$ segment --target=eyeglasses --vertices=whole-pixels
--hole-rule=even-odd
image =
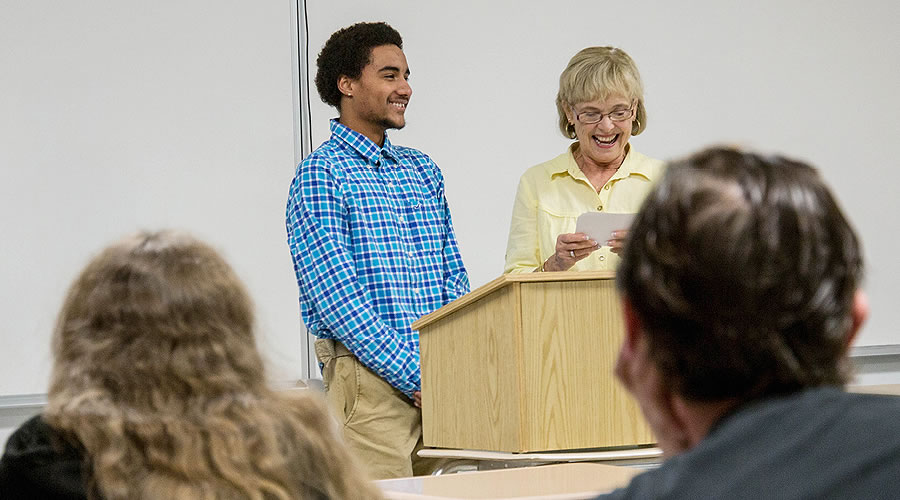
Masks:
[[[624,109],[617,109],[605,114],[592,110],[584,111],[575,115],[576,119],[582,124],[587,125],[598,123],[606,116],[608,116],[612,122],[621,122],[631,119],[635,113],[635,107],[636,101],[633,101],[631,107]],[[575,111],[573,107],[572,109],[573,113]]]

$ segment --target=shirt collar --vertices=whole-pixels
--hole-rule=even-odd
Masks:
[[[380,147],[370,139],[364,135],[340,123],[338,119],[330,120],[331,139],[342,143],[359,154],[368,164],[375,165],[377,161],[383,157],[388,157],[396,160],[399,156],[391,143],[386,132],[384,138],[384,145]]]
[[[647,168],[647,162],[642,161],[642,155],[634,151],[629,142],[627,146],[626,156],[622,164],[616,172],[610,179],[610,181],[626,178],[632,175],[641,176],[649,180],[653,180],[651,174]],[[558,163],[554,162],[550,169],[550,175],[567,173],[574,178],[587,180],[587,178],[578,165],[574,158],[574,152],[579,142],[575,142],[568,148],[567,161]]]

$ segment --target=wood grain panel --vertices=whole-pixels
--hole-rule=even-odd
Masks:
[[[475,303],[469,305],[464,314],[458,312],[444,317],[419,331],[423,363],[423,423],[424,443],[429,446],[514,451],[520,449],[522,397],[518,375],[521,371],[520,336],[517,330],[519,323],[516,302],[516,286],[503,288]]]
[[[420,332],[423,366],[423,432],[426,446],[514,452],[524,452],[633,446],[655,442],[634,401],[612,374],[624,329],[612,273],[536,273],[532,276],[505,275],[415,323]]]
[[[593,448],[653,443],[653,439],[637,405],[613,375],[614,362],[623,336],[624,327],[613,279],[604,280],[530,283],[522,285],[522,314],[526,396],[525,415],[528,431],[524,440],[529,451],[577,448]]]

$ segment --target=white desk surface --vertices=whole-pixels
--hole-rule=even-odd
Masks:
[[[634,468],[593,463],[589,461],[646,460],[661,459],[662,453],[658,448],[643,448],[603,451],[516,453],[470,450],[425,448],[419,451],[421,457],[512,462],[570,462],[542,466],[472,472],[435,476],[425,476],[376,481],[388,500],[445,500],[482,499],[505,500],[573,500],[586,499],[628,484],[631,478],[642,470]],[[855,392],[900,395],[900,384],[869,386],[849,386],[848,391]]]
[[[375,481],[388,500],[443,500],[482,499],[505,500],[577,500],[590,498],[628,484],[631,478],[642,471],[638,469],[591,463],[568,463],[542,466],[461,473],[437,476],[425,476]]]
[[[652,447],[648,448],[634,448],[618,450],[593,451],[519,453],[475,450],[455,449],[423,448],[418,451],[419,457],[511,462],[583,462],[649,459],[661,459],[663,453],[659,448]]]
[[[862,386],[864,385],[848,386],[847,389],[850,392],[878,394],[895,395],[900,395],[900,384],[885,384],[883,385],[870,385]]]

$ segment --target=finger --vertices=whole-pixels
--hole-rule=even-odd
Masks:
[[[569,244],[583,242],[590,239],[587,235],[583,233],[566,233],[558,235],[558,243],[562,243]]]
[[[600,248],[599,244],[594,246],[571,251],[570,258],[576,261],[582,260],[587,257],[592,253]]]
[[[626,243],[626,239],[612,239],[608,241],[607,240],[606,245],[610,247],[612,252],[616,254],[620,254],[624,249]]]
[[[599,243],[591,239],[581,242],[569,244],[565,246],[570,250],[573,250],[577,252],[582,251],[586,251],[590,252],[600,247]]]
[[[610,246],[620,246],[624,245],[628,235],[628,230],[618,230],[612,232],[609,240],[605,243]]]

